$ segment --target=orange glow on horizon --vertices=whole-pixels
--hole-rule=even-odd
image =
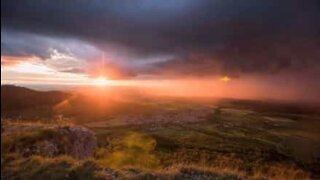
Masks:
[[[257,75],[244,76],[233,79],[227,75],[207,77],[171,76],[152,76],[145,78],[141,76],[126,78],[115,71],[111,71],[113,68],[108,66],[110,71],[99,71],[98,67],[94,72],[86,72],[80,73],[64,72],[44,63],[40,60],[29,57],[22,58],[1,56],[1,85],[9,84],[16,85],[27,86],[48,85],[48,89],[52,87],[65,88],[70,88],[73,90],[87,92],[98,97],[109,96],[110,92],[116,89],[119,90],[128,89],[139,94],[144,94],[152,96],[192,97],[225,97],[232,98],[255,99],[267,98],[278,99],[291,99],[296,100],[298,96],[302,99],[313,101],[315,95],[305,94],[303,89],[299,88],[293,83],[284,85],[283,80],[276,80],[269,76]],[[289,78],[285,75],[285,79]],[[114,96],[115,93],[110,93]]]

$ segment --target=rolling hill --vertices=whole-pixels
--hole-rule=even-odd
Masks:
[[[62,92],[54,91],[49,91],[45,92],[32,90],[27,88],[10,85],[5,85],[1,86],[1,114],[3,115],[17,111],[22,111],[28,109],[37,108],[47,106],[51,106],[69,97],[71,95],[70,94]]]

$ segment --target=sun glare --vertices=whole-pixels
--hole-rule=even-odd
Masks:
[[[220,77],[220,81],[227,82],[229,82],[231,79],[227,76],[222,76],[224,77]]]
[[[97,86],[106,86],[110,83],[109,82],[105,77],[100,77],[98,78],[93,80],[93,84]]]

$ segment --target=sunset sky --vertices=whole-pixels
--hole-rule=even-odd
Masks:
[[[320,83],[320,2],[316,0],[248,0],[244,1],[230,0],[78,0],[71,1],[61,0],[51,1],[47,0],[1,0],[1,84],[42,85],[70,85],[107,84],[106,80],[110,81],[110,85],[124,85],[168,86],[173,83],[183,91],[188,88],[195,92],[202,93],[211,88],[221,96],[237,96],[240,92],[268,98],[277,98],[319,101]]]

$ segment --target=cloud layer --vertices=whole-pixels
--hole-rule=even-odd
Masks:
[[[93,64],[104,52],[106,57],[106,65],[116,67],[126,75],[133,76],[144,74],[156,75],[164,73],[197,76],[205,76],[227,74],[237,77],[251,73],[274,74],[284,71],[296,72],[307,71],[318,71],[320,54],[320,26],[318,22],[320,15],[320,5],[318,0],[303,1],[299,0],[264,0],[260,1],[250,0],[246,1],[224,0],[188,0],[180,1],[170,0],[165,2],[158,0],[125,0],[121,1],[115,0],[85,0],[67,1],[63,0],[49,1],[34,1],[2,0],[1,5],[1,56],[36,56],[46,60],[51,55],[50,48]]]

